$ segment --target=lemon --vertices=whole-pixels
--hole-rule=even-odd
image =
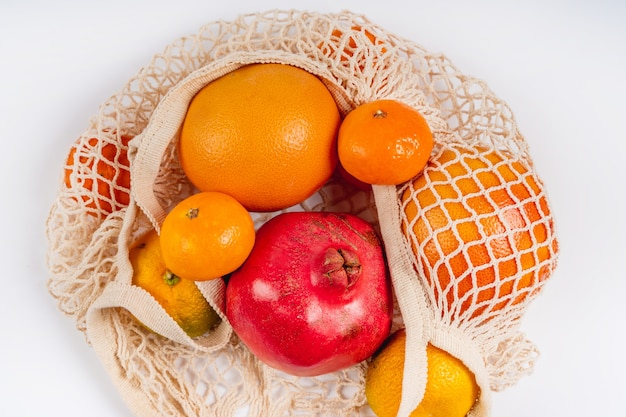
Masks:
[[[427,347],[427,361],[428,365],[426,389],[423,399],[416,409],[409,415],[412,417],[465,417],[478,398],[479,388],[472,372],[457,358],[430,344]],[[367,371],[366,378],[365,392],[369,405],[378,417],[395,417],[398,411],[401,398],[406,336],[404,329],[393,334],[380,352],[374,357]]]
[[[132,283],[148,291],[188,335],[193,338],[203,335],[215,326],[220,321],[220,317],[212,308],[193,281],[182,279],[168,270],[162,258],[159,237],[155,230],[151,230],[136,241],[130,249],[129,257],[134,270],[133,274]]]

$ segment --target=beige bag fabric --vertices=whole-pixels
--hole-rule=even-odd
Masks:
[[[460,73],[443,55],[433,54],[413,42],[396,36],[361,16],[350,13],[324,14],[295,11],[273,11],[242,16],[231,22],[216,21],[205,25],[197,34],[177,40],[160,53],[117,93],[105,102],[73,148],[58,195],[48,218],[50,293],[58,300],[60,310],[73,318],[102,361],[132,412],[138,416],[216,416],[251,415],[372,416],[363,391],[367,361],[344,371],[312,378],[295,378],[261,364],[236,337],[224,315],[224,281],[218,280],[196,284],[223,320],[217,328],[200,338],[190,339],[147,292],[131,284],[132,270],[127,252],[134,239],[150,228],[159,229],[167,211],[177,202],[194,192],[177,162],[175,144],[188,104],[196,92],[209,82],[245,64],[260,62],[275,62],[299,66],[321,78],[335,98],[343,115],[359,104],[381,98],[397,99],[418,108],[426,117],[437,141],[435,153],[460,146],[500,150],[529,170],[525,176],[540,184],[524,141],[506,104],[493,95],[484,83]],[[555,266],[557,247],[551,215],[528,221],[523,230],[534,230],[540,223],[547,233],[543,246],[550,257],[537,260],[530,271],[531,283],[523,290],[514,285],[513,297],[525,290],[523,301],[479,306],[484,314],[459,313],[458,303],[474,295],[465,293],[463,300],[450,299],[449,294],[461,294],[438,286],[434,268],[413,252],[416,243],[411,231],[412,220],[404,214],[407,201],[416,198],[410,182],[397,187],[374,186],[372,192],[355,189],[333,178],[315,196],[288,210],[322,210],[352,212],[378,227],[385,244],[396,300],[393,330],[407,327],[407,350],[401,408],[398,415],[407,417],[419,402],[425,389],[426,343],[433,343],[463,360],[475,374],[482,393],[470,416],[489,416],[490,392],[504,389],[532,370],[537,354],[536,347],[519,332],[519,320]],[[518,204],[547,205],[545,194],[529,197]],[[257,227],[278,213],[252,213]],[[508,278],[516,283],[525,278],[520,273]],[[134,317],[159,334],[148,331]]]

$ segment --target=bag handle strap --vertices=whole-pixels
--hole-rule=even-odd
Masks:
[[[129,152],[132,161],[131,168],[131,192],[137,204],[146,215],[154,227],[158,232],[166,214],[166,209],[162,206],[154,192],[154,185],[158,175],[162,159],[168,147],[179,131],[187,111],[190,102],[197,92],[210,82],[245,65],[256,63],[281,63],[300,67],[320,77],[335,99],[341,112],[346,113],[352,106],[348,96],[334,80],[328,69],[319,63],[290,53],[274,51],[235,52],[222,59],[214,61],[193,72],[171,89],[164,97],[156,108],[146,129],[131,141]]]

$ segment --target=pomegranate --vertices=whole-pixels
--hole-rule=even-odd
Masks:
[[[259,228],[254,248],[245,263],[229,277],[226,292],[226,315],[238,337],[261,361],[274,368],[295,376],[314,376],[341,370],[369,358],[389,335],[393,311],[391,285],[380,241],[371,225],[358,217],[350,214],[315,212],[291,212],[278,215]]]

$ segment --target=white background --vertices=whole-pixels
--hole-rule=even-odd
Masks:
[[[626,3],[617,0],[575,1],[526,0],[514,3],[501,1],[355,1],[297,1],[297,8],[326,12],[348,9],[365,15],[389,31],[417,42],[432,51],[444,53],[462,72],[483,79],[497,95],[509,104],[529,145],[539,174],[546,184],[557,221],[561,251],[558,268],[542,294],[529,309],[521,328],[542,352],[533,374],[504,392],[493,394],[493,417],[564,416],[624,416],[623,396],[626,392],[626,361],[624,351],[626,307],[626,186],[624,182],[626,146]],[[66,1],[0,0],[0,112],[2,201],[0,205],[1,264],[0,293],[0,416],[131,416],[98,359],[72,321],[61,314],[47,291],[45,219],[57,192],[63,161],[72,142],[84,129],[100,105],[167,45],[183,35],[194,34],[203,24],[220,19],[232,19],[239,14],[275,8],[292,9],[294,2],[225,0],[217,1]]]

